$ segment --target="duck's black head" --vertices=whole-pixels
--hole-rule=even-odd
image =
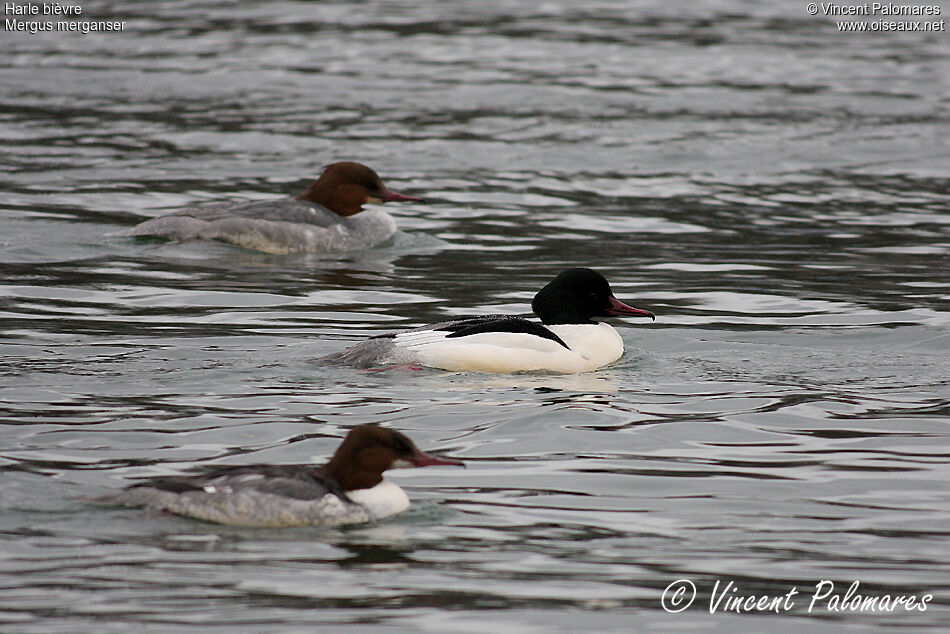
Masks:
[[[607,281],[602,275],[588,268],[574,268],[563,271],[536,294],[532,303],[533,311],[545,325],[568,324],[586,324],[595,323],[597,317],[622,316],[643,316],[655,319],[654,313],[628,306],[615,298]]]

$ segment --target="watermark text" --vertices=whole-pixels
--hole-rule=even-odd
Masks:
[[[931,32],[946,31],[946,20],[941,17],[943,11],[939,5],[917,4],[904,4],[873,2],[857,3],[835,2],[809,2],[804,8],[809,15],[837,18],[857,18],[850,20],[835,20],[838,32]]]
[[[784,592],[770,593],[747,593],[733,580],[722,581],[717,579],[710,589],[708,604],[704,606],[710,614],[723,613],[788,613],[793,611],[838,613],[890,614],[900,612],[925,612],[933,598],[933,594],[885,593],[868,593],[860,591],[860,581],[856,580],[846,587],[829,580],[820,580],[811,587],[805,587],[801,592],[796,585]],[[667,586],[661,597],[661,605],[666,612],[675,613],[681,612],[694,604],[698,594],[696,585],[690,579],[678,579]]]

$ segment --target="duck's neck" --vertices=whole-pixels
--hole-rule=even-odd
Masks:
[[[328,187],[319,180],[311,185],[305,192],[299,195],[296,199],[313,202],[326,208],[341,216],[352,216],[362,211],[362,206],[366,199],[365,193],[358,188],[347,186]]]
[[[345,491],[371,488],[384,480],[380,472],[370,469],[361,469],[348,462],[346,458],[335,455],[326,465],[319,470],[320,475],[333,480]]]

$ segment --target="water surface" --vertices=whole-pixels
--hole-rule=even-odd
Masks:
[[[853,631],[938,628],[950,619],[950,453],[950,272],[947,33],[847,34],[793,3],[704,2],[660,7],[644,2],[543,3],[217,2],[82,3],[87,19],[127,21],[125,32],[83,35],[3,33],[0,171],[0,405],[1,411],[0,628],[8,632],[301,631],[352,624],[362,631]],[[199,464],[321,461],[350,427],[370,421],[403,430],[425,448],[465,460],[469,468],[394,472],[415,502],[409,513],[380,524],[342,529],[251,530],[94,506],[85,500],[143,476],[177,473]],[[657,322],[617,322],[628,350],[620,363],[576,376],[357,371],[313,362],[366,336],[464,314],[526,314],[533,294],[559,270],[582,264],[602,271],[621,300],[656,312]],[[338,160],[367,162],[396,190],[427,197],[429,205],[388,206],[402,230],[391,243],[363,254],[272,257],[225,245],[140,242],[104,235],[194,201],[263,199],[300,192],[321,166]],[[934,595],[926,611],[857,614],[805,608],[816,584],[824,578],[841,594],[857,579],[864,595]],[[798,588],[796,608],[776,614],[708,613],[713,584],[731,581],[745,594],[779,596]],[[664,587],[688,578],[700,589],[694,606],[673,616],[660,607]]]

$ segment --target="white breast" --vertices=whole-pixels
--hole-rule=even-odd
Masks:
[[[601,322],[596,324],[568,325],[559,325],[549,326],[550,330],[556,334],[574,351],[583,359],[581,364],[583,368],[575,371],[579,372],[595,369],[613,362],[620,358],[624,351],[623,341],[619,333],[608,323]]]
[[[391,237],[397,230],[394,219],[382,209],[367,209],[359,213],[344,219],[343,223],[346,228],[342,235],[336,237],[332,246],[333,251],[346,251],[364,249],[377,245]]]
[[[408,509],[410,505],[409,499],[405,492],[397,485],[383,478],[383,481],[371,488],[347,491],[347,496],[353,501],[364,506],[368,511],[372,519],[379,519],[402,512]]]

